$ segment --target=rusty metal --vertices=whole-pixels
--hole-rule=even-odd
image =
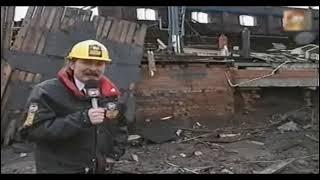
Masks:
[[[272,76],[285,64],[289,63],[291,61],[285,61],[285,62],[281,64],[273,70],[272,69],[271,73],[261,76],[245,81],[235,84],[232,83],[229,76],[228,72],[225,72],[226,77],[228,82],[231,87],[237,87],[244,84],[250,83],[250,82],[259,80],[265,78]]]

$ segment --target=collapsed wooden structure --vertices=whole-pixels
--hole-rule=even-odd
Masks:
[[[55,77],[56,73],[64,64],[64,58],[73,44],[82,40],[91,39],[96,39],[108,46],[113,61],[112,65],[108,68],[107,75],[123,90],[127,90],[130,84],[137,81],[139,74],[139,65],[143,55],[143,45],[147,27],[145,25],[110,17],[92,16],[92,11],[60,6],[46,7],[48,6],[30,6],[20,28],[15,37],[12,37],[12,32],[15,7],[1,6],[1,120],[1,139],[6,145],[13,138],[20,123],[21,114],[28,95],[35,84],[44,80]],[[118,74],[125,74],[132,78],[126,78]]]

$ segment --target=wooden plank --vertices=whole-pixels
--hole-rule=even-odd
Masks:
[[[78,9],[73,9],[72,16],[72,17],[75,21],[76,22],[82,21],[81,20],[81,14],[80,9],[76,8]]]
[[[104,25],[105,21],[105,18],[103,17],[99,17],[97,28],[96,35],[96,39],[99,39],[101,35]]]
[[[136,23],[130,23],[130,24],[127,36],[126,37],[126,41],[125,42],[129,44],[131,44],[133,40],[133,36],[137,25]]]
[[[6,117],[7,112],[6,114],[5,109],[5,108],[11,93],[11,89],[12,89],[9,83],[6,91],[6,92],[3,97],[2,101],[1,102],[1,140],[4,139],[4,136],[6,125],[7,124],[4,117]]]
[[[120,23],[116,18],[115,21],[114,19],[109,33],[108,38],[109,40],[113,40],[115,35],[118,30],[118,24]]]
[[[75,20],[71,17],[65,16],[62,21],[60,29],[65,30],[66,30],[75,23]]]
[[[62,21],[61,21],[62,19],[65,8],[66,7],[57,7],[56,14],[56,15],[53,21],[54,21],[52,26],[51,31],[58,31],[60,27]]]
[[[92,11],[91,10],[87,10],[84,18],[84,21],[90,21],[92,15]]]
[[[67,25],[69,27],[75,24],[76,21],[74,20],[76,19],[70,18]]]
[[[1,60],[1,101],[3,96],[3,95],[7,86],[11,73],[12,70],[10,65],[6,62],[3,60]]]
[[[114,36],[113,40],[117,42],[121,41],[120,40],[121,32],[122,32],[123,24],[124,22],[121,20],[118,25],[117,30]]]
[[[17,80],[22,81],[24,81],[26,76],[27,72],[23,71],[19,71],[18,77]]]
[[[94,28],[97,28],[98,24],[99,16],[95,15],[93,18],[93,22]]]
[[[36,73],[34,77],[33,82],[38,83],[41,81],[41,74],[37,73]]]
[[[155,76],[154,75],[155,70],[156,72],[156,67],[155,62],[154,55],[153,51],[149,51],[147,52],[148,54],[148,66],[150,74],[151,77]]]
[[[27,11],[26,15],[22,23],[22,25],[15,39],[12,49],[16,50],[20,50],[22,46],[23,42],[25,39],[25,37],[29,28],[32,17],[33,14],[36,8],[35,6],[29,6],[29,7]]]
[[[81,22],[88,21],[89,20],[88,15],[89,15],[88,10],[81,10],[80,13],[80,20]]]
[[[147,26],[146,24],[142,24],[140,29],[139,30],[138,29],[134,38],[134,44],[137,45],[143,46],[144,45],[144,41],[147,30]]]
[[[17,118],[13,118],[15,119],[8,119],[8,121],[9,121],[7,126],[6,126],[4,130],[5,130],[4,136],[3,139],[3,145],[4,147],[8,146],[10,142],[14,139],[14,136],[16,132],[17,126]]]
[[[20,73],[20,70],[15,69],[12,73],[11,78],[10,76],[10,81],[13,81],[18,80],[18,77]]]
[[[5,15],[6,8],[5,6],[1,6],[1,28],[0,26],[1,30],[0,32],[1,34],[1,52],[3,52],[3,41],[4,43],[3,39],[4,35],[3,37],[4,32],[5,34],[4,29]],[[2,54],[1,55],[2,57]]]
[[[5,107],[9,98],[11,90],[11,85],[10,87],[11,82],[16,80],[18,76],[19,72],[19,70],[14,70],[11,75],[10,78],[10,79],[7,85],[7,88],[4,94],[2,99],[1,100],[1,118],[3,118]],[[2,126],[2,121],[1,124]]]
[[[35,33],[34,31],[33,38],[34,46],[32,46],[29,50],[29,52],[37,52],[37,47],[39,43],[41,40],[43,33],[44,28],[45,30],[45,24],[48,20],[50,14],[51,8],[52,7],[45,7],[42,14],[40,20],[39,18],[39,23],[37,24],[37,28],[35,28]]]
[[[5,19],[4,26],[3,25],[4,30],[3,47],[1,48],[5,49],[9,49],[11,47],[12,35],[12,30],[14,22],[15,7],[13,6],[8,6],[6,9]]]
[[[109,31],[112,23],[112,19],[108,19],[105,23],[105,24],[102,31],[100,38],[97,40],[100,40],[108,36]]]
[[[129,21],[123,21],[123,26],[120,37],[119,42],[124,43],[125,42],[129,27],[130,23]]]
[[[35,74],[34,73],[30,73],[30,72],[26,74],[25,81],[30,82],[32,82],[34,78]]]
[[[35,45],[34,37],[33,37],[34,35],[37,31],[37,24],[38,24],[41,17],[41,14],[44,7],[40,6],[41,7],[37,7],[34,15],[30,23],[30,27],[29,28],[22,46],[21,51],[26,52],[32,52],[33,47],[37,45],[37,42]]]
[[[69,19],[70,18],[67,17],[63,18],[63,19],[61,23],[60,29],[62,30],[66,30],[68,26]]]
[[[8,113],[4,110],[6,110],[6,106],[10,97],[12,94],[12,83],[17,79],[19,72],[19,70],[14,70],[11,75],[8,83],[7,88],[2,99],[1,100],[1,141],[2,139],[4,140],[6,136],[5,132],[6,133],[7,133],[6,130],[8,126],[8,120],[7,115]]]
[[[56,16],[57,8],[50,8],[50,13],[48,18],[47,19],[46,23],[42,32],[42,35],[39,43],[37,47],[36,53],[38,54],[42,54],[42,53],[44,49],[47,37],[48,34],[50,30],[53,25],[55,16]]]

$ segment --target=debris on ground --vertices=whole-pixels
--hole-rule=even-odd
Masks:
[[[219,134],[218,137],[223,138],[230,137],[234,137],[242,135],[239,133],[236,134]]]
[[[139,133],[142,137],[142,138],[152,142],[155,143],[159,144],[162,143],[167,142],[176,138],[176,129],[172,127],[164,121],[152,121],[154,122],[149,122],[146,126],[142,128],[140,133]]]
[[[180,130],[179,128],[176,132],[177,136],[180,136],[182,132],[181,128]]]
[[[161,118],[161,120],[167,120],[172,118],[172,116],[169,116]]]
[[[305,136],[312,140],[316,142],[320,142],[318,141],[320,140],[315,137],[311,135],[307,134]]]
[[[278,127],[278,131],[279,129],[281,133],[288,131],[297,131],[300,129],[296,126],[298,125],[292,121],[289,122],[284,124]]]
[[[27,155],[27,153],[20,153],[20,158],[28,156]]]
[[[256,141],[250,141],[251,143],[263,146],[264,145],[266,145],[264,143]]]
[[[136,154],[132,154],[132,159],[137,162],[139,162],[139,159],[137,155]]]
[[[220,171],[222,172],[220,173],[225,174],[235,174],[233,172],[227,169],[224,169]]]
[[[285,50],[287,48],[284,44],[280,43],[272,43],[273,47],[278,50]]]
[[[196,151],[195,150],[194,155],[199,156],[203,155],[204,154],[200,151]]]
[[[294,158],[289,160],[283,161],[279,162],[281,163],[276,163],[272,165],[261,171],[257,171],[254,173],[259,174],[272,174],[278,172],[288,165],[292,163],[292,162],[296,160],[296,158],[295,160]]]
[[[142,137],[139,135],[129,135],[128,138],[128,142],[140,139]]]
[[[184,158],[187,156],[186,154],[182,153],[179,154],[179,155]]]
[[[128,143],[133,146],[140,145],[142,141],[142,137],[139,135],[129,135],[128,139]]]
[[[288,113],[280,113],[284,116],[276,116],[269,122],[270,117],[262,124],[256,124],[255,118],[253,118],[251,125],[247,115],[242,117],[247,120],[239,124],[246,124],[241,126],[193,129],[192,124],[188,127],[165,125],[170,121],[154,121],[149,123],[142,129],[144,133],[133,133],[128,138],[129,142],[139,141],[140,146],[129,146],[125,154],[120,160],[115,162],[113,173],[146,174],[248,174],[255,173],[259,174],[272,173],[319,173],[319,143],[315,142],[318,140],[318,129],[302,129],[298,131],[292,130],[280,134],[278,127],[285,125],[284,121],[288,120]],[[22,154],[23,158],[20,158],[20,153],[15,153],[13,148],[2,149],[2,173],[35,173],[35,168],[33,156]],[[201,122],[202,126],[210,127],[208,122]],[[150,140],[154,138],[160,143]],[[297,118],[294,122],[299,122]],[[301,127],[305,124],[299,124]],[[157,136],[166,136],[160,138]]]

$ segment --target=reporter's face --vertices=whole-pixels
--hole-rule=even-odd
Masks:
[[[79,80],[83,82],[85,82],[88,80],[99,80],[100,78],[103,74],[105,70],[106,64],[104,61],[94,60],[79,59],[72,62],[71,63],[71,69],[75,70],[74,71],[74,76]]]

